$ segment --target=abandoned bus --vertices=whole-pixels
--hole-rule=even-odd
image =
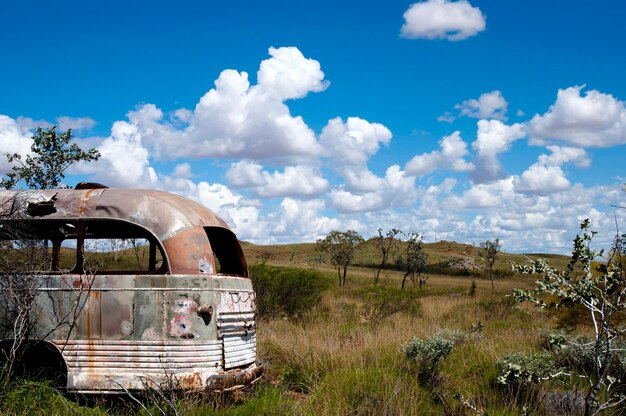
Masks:
[[[255,297],[242,249],[235,235],[221,218],[200,204],[174,194],[150,190],[113,189],[96,184],[79,184],[76,189],[12,191],[0,191],[0,242],[1,246],[0,319],[2,326],[2,358],[7,361],[20,356],[22,365],[60,374],[68,392],[111,393],[157,388],[229,390],[255,382],[264,369],[256,361]]]

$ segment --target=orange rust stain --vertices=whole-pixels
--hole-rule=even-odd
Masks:
[[[193,373],[182,377],[178,380],[182,389],[191,389],[200,388],[204,387],[199,373]]]
[[[97,189],[90,189],[89,191],[88,189],[80,199],[79,214],[79,216],[85,216],[87,207],[87,202],[89,201],[91,194]]]

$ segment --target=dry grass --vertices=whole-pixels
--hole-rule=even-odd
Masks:
[[[421,316],[398,313],[378,322],[366,322],[362,316],[363,301],[359,297],[359,289],[372,283],[371,269],[353,268],[346,288],[328,292],[319,307],[307,318],[299,321],[277,319],[259,323],[259,355],[268,365],[268,380],[288,390],[296,390],[300,394],[291,411],[297,414],[379,414],[407,415],[452,413],[465,415],[460,403],[452,397],[459,392],[495,414],[517,414],[516,408],[502,400],[501,392],[494,388],[496,373],[495,362],[507,353],[535,349],[540,331],[553,327],[553,319],[538,310],[513,304],[504,297],[515,287],[529,287],[533,281],[516,277],[496,281],[494,293],[488,280],[477,280],[477,296],[468,296],[471,278],[440,275],[430,275],[425,291],[415,293],[421,300]],[[411,367],[400,351],[400,346],[413,337],[428,337],[442,328],[470,331],[470,327],[480,321],[483,326],[480,336],[457,347],[444,365],[442,376],[445,383],[433,391],[419,384]],[[383,277],[383,284],[399,288],[402,277],[400,273],[387,271]]]

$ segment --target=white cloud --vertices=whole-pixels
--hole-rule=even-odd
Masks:
[[[61,131],[66,131],[69,129],[76,130],[74,131],[88,130],[95,126],[96,122],[92,118],[88,117],[74,117],[63,116],[56,118],[57,125]]]
[[[466,190],[460,195],[450,195],[446,200],[445,205],[454,210],[470,210],[501,207],[505,198],[510,198],[512,190],[512,182],[508,180],[501,180],[487,184],[477,184]]]
[[[269,220],[275,221],[272,227],[273,233],[273,238],[281,241],[293,241],[293,239],[312,242],[334,229],[340,228],[340,220],[321,215],[321,211],[325,208],[325,202],[319,199],[315,199],[306,201],[301,201],[290,198],[286,198],[281,202],[279,212]]]
[[[18,123],[18,121],[5,115],[0,115],[0,173],[8,172],[12,166],[4,155],[7,153],[17,153],[21,155],[25,155],[30,152],[30,148],[32,144],[31,135],[32,137],[32,132]]]
[[[271,173],[263,170],[262,166],[253,162],[245,161],[241,161],[232,164],[227,174],[227,178],[232,186],[239,188],[246,188],[251,189],[254,195],[263,198],[271,198],[281,196],[291,196],[310,197],[318,195],[328,190],[330,186],[327,180],[323,178],[317,170],[309,166],[288,166],[284,168],[283,172],[275,171]]]
[[[554,145],[552,146],[546,146],[552,153],[548,155],[543,154],[539,156],[539,162],[545,165],[561,166],[566,163],[572,162],[577,166],[583,168],[587,168],[591,165],[591,161],[584,149],[571,147],[562,147]]]
[[[504,170],[498,159],[499,154],[508,150],[513,142],[525,136],[521,122],[511,125],[507,125],[498,120],[479,120],[477,124],[478,125],[477,140],[472,143],[472,147],[478,152],[474,162],[475,168],[470,175],[471,179],[476,183],[483,183],[492,181],[506,177]]]
[[[318,92],[322,91],[328,87],[329,82],[324,80],[324,73],[321,71],[319,62],[312,59],[306,59],[296,47],[289,47],[277,48],[269,47],[269,53],[273,58],[263,61],[257,74],[259,88],[262,92],[275,97],[279,101],[304,97],[310,92]]]
[[[136,125],[122,121],[118,121],[112,126],[111,136],[103,140],[99,148],[101,156],[99,160],[88,164],[80,164],[75,170],[84,173],[94,175],[103,183],[109,186],[151,188],[157,186],[157,174],[150,165],[148,150],[142,145],[142,137]]]
[[[459,110],[459,116],[466,116],[474,118],[506,120],[506,116],[508,103],[498,89],[490,92],[481,94],[478,99],[469,99],[464,101],[460,104],[455,105],[455,109]]]
[[[538,162],[530,166],[521,176],[516,182],[516,189],[520,192],[529,194],[546,195],[567,190],[571,185],[561,167],[564,164],[571,162],[577,166],[585,168],[590,166],[591,162],[584,149],[568,147],[548,146],[548,148],[552,153],[549,155],[543,154],[539,156]]]
[[[371,192],[379,190],[386,185],[384,179],[379,177],[369,170],[366,166],[358,165],[341,165],[335,169],[341,174],[345,182],[345,188],[350,191],[363,192]]]
[[[191,177],[192,173],[191,172],[191,167],[189,163],[188,164],[187,162],[176,165],[175,169],[173,173],[173,176],[177,178],[187,178]]]
[[[428,0],[412,4],[403,16],[405,21],[401,29],[401,37],[413,39],[421,38],[428,39],[446,39],[454,41],[466,39],[486,29],[486,19],[480,9],[472,6],[467,0],[461,0],[456,2],[445,0]]]
[[[247,73],[230,69],[222,71],[213,88],[202,97],[193,111],[181,109],[174,112],[172,121],[165,120],[162,111],[152,104],[147,104],[128,114],[131,123],[135,124],[156,159],[162,159],[215,157],[256,159],[291,160],[295,157],[308,158],[321,154],[321,150],[314,133],[299,116],[292,116],[283,100],[303,97],[309,92],[321,91],[328,85],[317,61],[305,58],[296,47],[270,48],[271,58],[263,61],[257,74],[258,84],[250,86]],[[186,124],[183,130],[176,129],[177,122]]]
[[[341,161],[341,163],[354,165],[366,163],[368,159],[378,151],[381,145],[386,145],[390,142],[392,135],[390,131],[384,125],[377,123],[372,123],[357,117],[349,117],[345,123],[337,116],[337,118],[331,119],[323,129],[320,138],[320,143],[324,149],[324,154],[328,157]]]
[[[330,194],[329,198],[331,206],[342,212],[364,212],[403,207],[407,207],[413,205],[417,197],[417,193],[415,189],[415,178],[406,174],[398,165],[392,165],[387,169],[385,177],[382,179],[385,184],[373,192],[351,192],[341,188],[333,190]]]
[[[576,86],[558,91],[556,101],[544,115],[535,115],[528,124],[527,130],[532,144],[545,144],[554,140],[563,141],[581,147],[609,147],[626,143],[626,110],[624,102],[618,100],[609,94],[605,94],[595,90],[588,90],[583,97],[580,92],[585,86]]]
[[[566,190],[570,187],[570,183],[565,176],[560,166],[548,166],[538,163],[529,167],[521,176],[516,188],[521,192],[540,195],[546,195],[557,192]]]
[[[406,165],[406,173],[410,175],[415,175],[420,177],[438,170],[467,171],[472,169],[473,165],[464,160],[464,157],[468,155],[467,144],[462,139],[459,131],[455,131],[454,133],[441,139],[439,143],[440,145],[440,150],[415,156]]]
[[[20,116],[15,120],[17,124],[21,127],[26,130],[30,130],[34,131],[35,129],[39,127],[43,129],[50,128],[54,124],[42,119],[37,120],[27,117]]]

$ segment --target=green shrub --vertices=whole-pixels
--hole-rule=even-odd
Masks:
[[[550,374],[558,369],[553,355],[546,352],[525,354],[514,352],[497,361],[496,365],[500,374],[497,379],[498,383],[504,385],[538,383],[549,378]]]
[[[263,264],[258,264],[250,267],[250,272],[256,294],[256,300],[258,313],[261,318],[268,318],[280,315],[291,317],[301,317],[319,304],[323,293],[331,286],[329,279],[318,271],[270,266]]]
[[[418,298],[418,294],[414,291],[388,287],[378,286],[370,286],[361,290],[359,294],[362,298],[364,302],[362,310],[363,315],[369,322],[377,322],[402,311],[410,314],[414,316],[418,316],[422,313],[421,304]]]
[[[429,338],[422,339],[415,336],[412,340],[401,346],[401,350],[410,361],[417,365],[417,375],[419,380],[426,384],[434,384],[438,378],[441,364],[446,357],[452,352],[454,344],[460,337],[460,331],[438,331]]]

